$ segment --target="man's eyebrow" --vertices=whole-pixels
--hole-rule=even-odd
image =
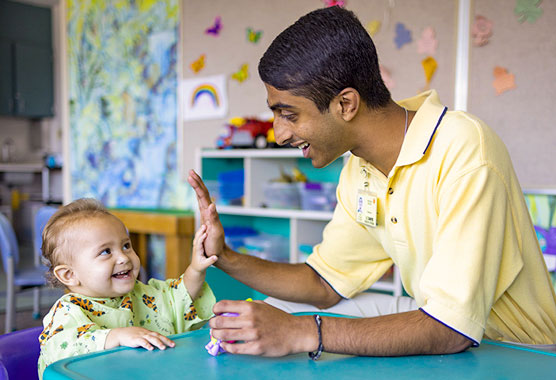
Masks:
[[[274,111],[278,109],[290,109],[294,108],[294,106],[283,103],[276,103],[272,105],[269,104],[267,100],[267,104],[270,109],[270,110]]]

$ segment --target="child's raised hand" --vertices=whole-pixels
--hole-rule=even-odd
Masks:
[[[218,258],[217,256],[213,256],[207,257],[205,254],[204,246],[203,244],[207,236],[207,229],[206,225],[201,225],[200,229],[196,233],[193,244],[193,252],[192,256],[191,267],[195,270],[199,272],[204,272],[210,266],[216,262]]]
[[[163,351],[167,347],[174,347],[175,343],[165,336],[153,331],[140,327],[125,327],[123,328],[115,328],[111,330],[107,337],[105,345],[105,349],[119,346],[136,347],[142,347],[150,351],[156,347]]]

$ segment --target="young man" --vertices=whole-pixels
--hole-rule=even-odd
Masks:
[[[324,351],[360,355],[399,355],[456,353],[478,344],[484,338],[529,344],[552,344],[556,342],[556,299],[517,179],[503,143],[483,122],[468,113],[447,111],[433,90],[396,104],[382,82],[373,41],[352,12],[336,7],[312,11],[277,36],[260,61],[259,72],[267,90],[268,104],[275,117],[274,126],[277,143],[299,147],[315,167],[324,167],[349,150],[352,155],[342,172],[337,192],[338,203],[332,220],[325,229],[322,243],[316,246],[306,264],[285,264],[273,263],[233,252],[225,246],[223,229],[205,186],[194,171],[188,180],[196,192],[203,221],[210,227],[205,245],[206,254],[219,256],[216,266],[242,282],[270,296],[290,302],[280,307],[293,311],[291,302],[310,304],[316,310],[360,309],[357,319],[291,315],[262,302],[221,301],[214,306],[214,313],[237,312],[238,318],[214,317],[210,322],[214,338],[240,341],[223,345],[228,352],[272,356],[307,351]],[[404,287],[412,299],[362,293],[378,280],[393,263],[399,267]]]

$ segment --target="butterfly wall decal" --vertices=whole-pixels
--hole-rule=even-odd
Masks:
[[[262,30],[256,31],[253,28],[249,27],[247,29],[247,35],[248,41],[254,43],[258,43],[258,42],[262,35]]]
[[[394,41],[396,45],[397,49],[399,49],[404,45],[409,43],[412,42],[411,31],[407,29],[403,23],[397,23],[396,26],[396,35]]]
[[[330,7],[335,6],[344,7],[345,3],[345,1],[339,0],[324,0],[326,7]]]
[[[215,16],[214,24],[205,30],[205,34],[210,35],[217,36],[219,35],[222,28],[221,18],[222,17],[218,16],[216,18]]]
[[[190,65],[191,70],[196,74],[200,71],[205,67],[205,60],[206,56],[205,54],[201,54],[198,59],[192,62]]]
[[[236,80],[240,83],[244,82],[248,77],[248,68],[249,68],[248,64],[242,64],[240,69],[236,72],[232,74],[232,79]]]

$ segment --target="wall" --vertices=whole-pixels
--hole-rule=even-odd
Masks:
[[[474,1],[474,14],[481,15],[493,21],[493,32],[487,45],[480,47],[474,46],[471,51],[469,91],[469,111],[479,116],[495,129],[507,145],[515,168],[523,188],[556,187],[556,171],[554,167],[554,154],[556,146],[556,129],[554,125],[554,99],[556,99],[556,44],[554,22],[556,15],[556,0],[544,1],[539,5],[543,13],[534,23],[526,22],[520,23],[514,12],[515,3],[502,0]],[[493,70],[495,66],[502,66],[515,76],[515,88],[497,96],[492,85],[494,79]]]
[[[254,116],[268,111],[266,103],[266,92],[257,72],[258,61],[275,36],[305,13],[324,6],[322,0],[286,0],[282,1],[266,0],[253,1],[247,0],[222,0],[194,1],[187,0],[183,4],[183,60],[182,65],[183,77],[190,78],[222,74],[230,75],[238,70],[243,63],[249,63],[249,77],[243,84],[228,78],[229,117],[240,116]],[[382,21],[381,28],[374,38],[381,64],[388,68],[397,85],[391,91],[394,99],[401,99],[415,95],[426,86],[421,62],[426,56],[417,52],[417,43],[425,26],[432,26],[436,31],[438,49],[434,57],[439,64],[430,86],[438,90],[442,100],[449,106],[453,106],[457,0],[397,0],[391,9],[388,1],[349,0],[346,7],[356,13],[364,25],[374,20]],[[214,142],[227,118],[200,121],[190,121],[183,123],[183,156],[182,177],[194,164],[194,152],[196,147],[214,147]],[[412,33],[413,42],[398,49],[394,43],[395,27],[398,22],[403,23]],[[220,36],[216,37],[204,33],[205,29],[211,26],[216,16],[222,17],[222,28]],[[257,45],[246,41],[246,27],[264,31]],[[188,66],[202,54],[206,54],[205,68],[196,75]]]

